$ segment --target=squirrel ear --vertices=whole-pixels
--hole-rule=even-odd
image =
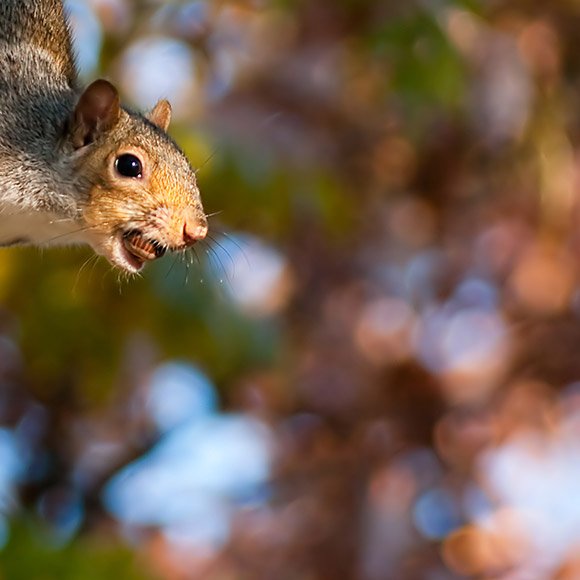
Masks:
[[[163,99],[158,101],[154,108],[147,114],[147,119],[156,126],[164,131],[167,131],[171,118],[171,112],[172,112],[170,103],[167,100]]]
[[[120,101],[117,89],[108,81],[101,79],[93,82],[83,92],[74,110],[71,129],[71,137],[74,148],[79,148],[93,142],[97,136],[113,127],[118,121],[120,114]]]

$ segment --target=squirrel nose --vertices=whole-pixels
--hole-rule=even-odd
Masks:
[[[208,232],[208,228],[207,223],[201,223],[196,219],[190,220],[186,219],[184,223],[183,230],[183,239],[184,243],[188,246],[193,245],[197,241],[203,240],[206,236]]]

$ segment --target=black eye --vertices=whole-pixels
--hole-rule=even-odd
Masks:
[[[122,154],[115,161],[115,168],[118,174],[124,177],[135,178],[141,177],[142,173],[142,163],[135,155],[129,154]]]

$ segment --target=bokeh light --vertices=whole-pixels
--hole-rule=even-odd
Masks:
[[[403,3],[392,0],[295,2],[68,0],[82,82],[101,76],[115,82],[128,106],[145,109],[168,97],[174,109],[170,132],[194,165],[210,225],[209,238],[186,252],[155,261],[139,278],[125,280],[85,248],[0,250],[0,576],[11,579],[236,580],[240,579],[337,580],[580,579],[580,504],[576,497],[580,459],[580,284],[579,280],[580,70],[577,3],[452,1]]]

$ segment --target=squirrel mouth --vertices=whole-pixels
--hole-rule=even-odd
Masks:
[[[165,254],[167,248],[156,240],[144,237],[139,230],[133,229],[123,234],[123,244],[126,250],[136,259],[140,262],[151,261],[161,257]]]

